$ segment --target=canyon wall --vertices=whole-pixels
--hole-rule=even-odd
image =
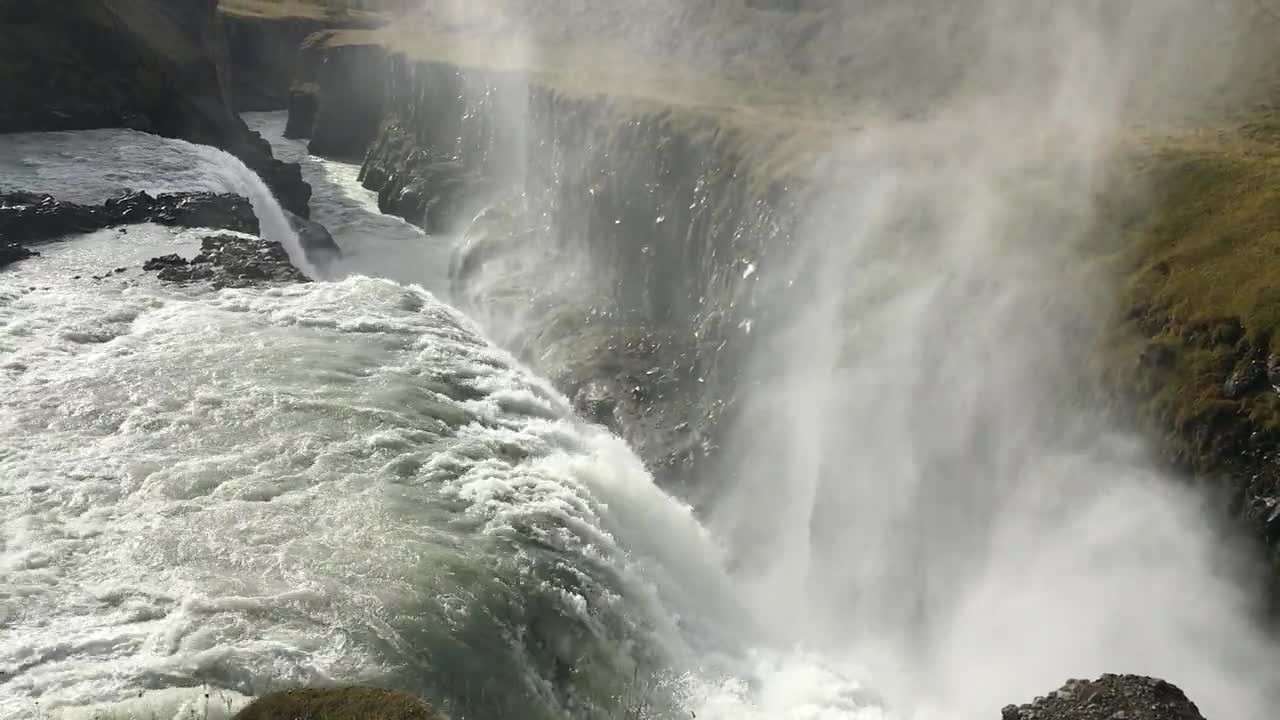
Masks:
[[[364,146],[362,181],[379,195],[379,207],[433,232],[462,236],[452,272],[455,300],[572,397],[583,413],[622,432],[665,483],[695,501],[731,478],[723,471],[724,429],[733,423],[751,346],[783,320],[774,309],[789,304],[787,293],[802,293],[808,271],[794,254],[798,217],[840,216],[821,187],[841,172],[821,122],[804,126],[702,106],[569,88],[535,73],[411,56],[370,37],[338,33],[312,39],[301,77],[310,100],[290,120],[296,134],[315,137],[314,151],[354,158]],[[1117,315],[1094,345],[1083,350],[1086,387],[1113,399],[1120,421],[1146,433],[1172,471],[1204,481],[1273,549],[1280,540],[1271,410],[1280,400],[1269,382],[1271,313],[1250,305],[1241,315],[1189,322],[1181,309],[1222,305],[1189,284],[1163,299],[1143,277],[1168,270],[1158,258],[1176,250],[1189,228],[1169,226],[1168,213],[1186,205],[1202,162],[1223,170],[1223,187],[1196,200],[1211,215],[1271,171],[1278,152],[1272,127],[1251,114],[1218,121],[1223,141],[1192,147],[1187,138],[1204,136],[1195,126],[1178,126],[1134,139],[1117,161],[1094,257],[1080,258],[1121,288]],[[1260,198],[1230,216],[1265,228],[1280,227]],[[1199,258],[1191,273],[1235,261],[1221,242],[1216,256]],[[1196,232],[1235,232],[1213,224]]]
[[[0,110],[0,133],[105,128],[128,128],[220,147],[238,157],[265,180],[286,208],[302,217],[308,215],[309,186],[302,181],[299,167],[274,160],[269,145],[248,129],[231,108],[225,68],[218,63],[225,55],[216,19],[216,0],[181,0],[173,3],[156,0],[71,0],[56,3],[0,2],[0,82],[5,86],[6,100]]]

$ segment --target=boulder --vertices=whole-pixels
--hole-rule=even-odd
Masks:
[[[1178,687],[1165,681],[1143,676],[1106,674],[1096,681],[1070,680],[1060,689],[1031,703],[1019,706],[1009,705],[1002,710],[1002,720],[1205,720],[1196,706]]]
[[[291,263],[287,253],[279,243],[240,235],[215,235],[203,238],[200,254],[189,261],[177,255],[167,255],[151,259],[144,264],[143,270],[157,273],[160,280],[182,284],[207,281],[215,288],[240,288],[266,284],[309,282],[308,278]]]

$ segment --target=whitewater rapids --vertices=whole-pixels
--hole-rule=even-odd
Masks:
[[[727,596],[716,547],[686,507],[663,495],[622,441],[575,419],[563,397],[485,339],[469,321],[422,288],[365,276],[298,286],[213,292],[166,287],[135,270],[145,258],[167,252],[194,253],[200,233],[139,225],[40,248],[44,255],[0,273],[0,521],[4,539],[0,572],[0,717],[230,713],[251,695],[284,685],[343,681],[380,683],[457,700],[460,715],[520,709],[525,717],[598,716],[640,691],[626,686],[666,671],[708,596]],[[187,145],[127,132],[22,137],[23,162],[0,166],[6,182],[84,199],[116,191],[113,182],[148,189],[221,189],[203,181],[234,165]],[[152,179],[140,164],[191,171]],[[85,179],[84,167],[104,168],[110,177]],[[138,155],[111,156],[124,143]]]
[[[807,524],[786,524],[823,503],[792,491],[803,466],[782,467],[750,501],[754,510],[780,510],[757,527],[774,547],[833,561],[785,582],[786,573],[736,578],[727,569],[733,541],[704,527],[688,507],[660,491],[634,454],[616,438],[575,418],[566,400],[442,300],[448,243],[378,214],[348,165],[304,158],[299,145],[279,138],[280,116],[252,117],[287,159],[300,159],[315,190],[315,218],[331,228],[345,255],[319,283],[286,287],[214,291],[168,287],[135,269],[149,256],[195,253],[200,233],[139,225],[40,247],[41,255],[0,274],[0,718],[223,718],[259,693],[300,684],[371,683],[433,696],[454,718],[699,718],[703,720],[980,720],[1074,675],[1170,670],[1207,712],[1261,720],[1269,689],[1257,681],[1271,647],[1249,633],[1244,596],[1214,572],[1215,548],[1193,498],[1144,471],[1141,484],[1111,482],[1133,468],[1047,454],[1033,467],[1042,478],[1090,478],[1045,545],[1045,517],[1005,518],[964,593],[942,599],[955,623],[923,654],[892,653],[888,633],[849,628],[878,616],[847,617],[860,594],[884,603],[892,620],[912,599],[893,571],[912,568],[900,548],[864,544],[846,521],[826,544]],[[226,155],[176,141],[114,131],[19,136],[0,145],[0,185],[96,202],[122,189],[235,191],[250,195],[267,234],[300,253],[275,203]],[[830,432],[875,413],[835,415],[812,388],[780,386],[790,412],[831,414]],[[857,476],[873,490],[914,457],[881,442],[873,471]],[[1195,588],[1163,615],[1138,600],[1172,587]],[[885,569],[875,593],[850,581],[855,559]],[[864,516],[886,515],[883,503],[848,504]],[[1115,546],[1134,550],[1111,565]]]

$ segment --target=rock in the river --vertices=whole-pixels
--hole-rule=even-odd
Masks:
[[[289,222],[309,260],[317,265],[322,266],[343,255],[340,248],[328,230],[321,224],[285,211],[286,218]]]
[[[441,717],[422,700],[388,690],[352,687],[348,688],[306,689],[274,693],[264,696],[239,712],[232,720],[437,720]]]
[[[319,107],[318,86],[314,83],[303,83],[290,88],[287,107],[288,115],[284,136],[291,139],[307,138],[311,137]]]
[[[1001,720],[1204,720],[1196,705],[1177,687],[1163,680],[1141,676],[1108,674],[1095,681],[1071,680],[1060,689],[1029,704],[1004,707]]]
[[[73,234],[90,232],[124,224],[151,223],[180,227],[199,227],[255,234],[259,232],[259,223],[248,200],[235,195],[199,192],[162,194],[155,197],[141,191],[111,199],[98,207],[60,201],[48,195],[27,193],[0,194],[0,240],[10,244],[32,244],[51,241]]]
[[[167,255],[151,259],[145,263],[144,270],[157,272],[161,280],[178,283],[209,282],[214,288],[235,288],[274,283],[302,283],[310,281],[302,272],[292,265],[287,253],[279,243],[258,238],[227,234],[210,236],[203,238],[200,254],[189,261],[177,255]]]
[[[0,269],[10,264],[33,256],[37,254],[20,244],[19,243],[5,240],[0,240]]]

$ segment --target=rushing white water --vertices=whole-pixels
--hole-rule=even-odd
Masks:
[[[1060,329],[1024,312],[1034,286],[999,279],[1043,276],[1059,255],[1015,252],[1026,217],[1010,212],[1001,153],[949,127],[927,126],[920,133],[884,134],[851,154],[865,165],[857,201],[834,218],[842,234],[813,228],[821,271],[776,356],[770,357],[738,447],[740,484],[715,515],[717,539],[682,505],[659,491],[634,455],[617,439],[574,418],[565,400],[430,292],[444,287],[446,246],[376,212],[349,165],[305,159],[316,190],[315,217],[331,228],[345,255],[329,283],[213,292],[164,286],[131,268],[153,254],[191,251],[196,234],[142,226],[53,245],[0,276],[0,717],[220,717],[266,689],[300,683],[369,682],[437,697],[457,717],[557,718],[678,717],[724,720],[979,720],[1074,676],[1121,670],[1159,673],[1185,686],[1210,714],[1262,720],[1273,690],[1266,673],[1276,654],[1249,621],[1251,607],[1194,495],[1155,475],[1129,441],[1050,405]],[[221,154],[130,132],[21,136],[0,142],[0,184],[94,202],[123,188],[239,190],[251,196],[268,235],[285,240],[278,206]],[[925,206],[952,223],[926,246],[894,253],[903,218]],[[1034,221],[1071,215],[1023,188]],[[933,134],[963,142],[964,153],[927,143]],[[720,542],[737,555],[738,577],[727,573]],[[255,116],[254,126],[278,133],[280,116]]]
[[[480,336],[467,320],[420,288],[367,277],[282,288],[212,292],[166,288],[131,267],[161,252],[191,252],[197,233],[142,226],[42,247],[42,256],[0,272],[0,479],[0,515],[4,540],[0,571],[0,716],[184,716],[183,712],[226,714],[251,695],[281,684],[350,680],[388,684],[458,702],[461,714],[519,707],[527,717],[600,716],[617,708],[631,683],[692,659],[685,632],[713,629],[698,617],[731,618],[728,589],[716,549],[689,509],[662,494],[622,442],[574,419],[564,399]],[[117,146],[113,136],[19,137],[48,190],[76,181],[106,183],[77,168],[75,181],[38,162],[42,146],[89,161]],[[134,155],[109,166],[129,182],[147,177]],[[555,668],[576,668],[569,686]],[[141,187],[172,189],[159,177]]]

